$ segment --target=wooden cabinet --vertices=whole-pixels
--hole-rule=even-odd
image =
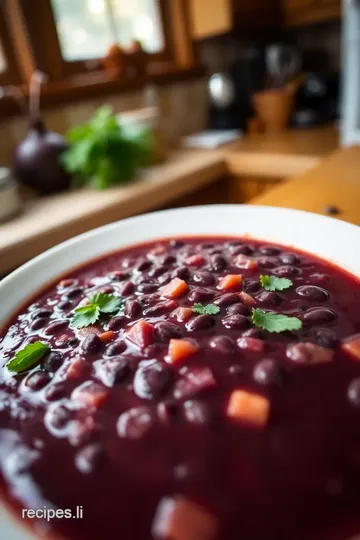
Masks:
[[[281,26],[282,21],[281,12],[281,0],[232,0],[232,4],[234,20],[234,24],[236,28],[243,29],[272,28]]]
[[[293,26],[327,21],[339,18],[341,15],[341,0],[283,0],[283,7],[285,19],[285,24],[288,26]]]

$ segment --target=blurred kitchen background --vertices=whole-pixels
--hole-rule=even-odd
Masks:
[[[101,224],[146,211],[186,204],[252,202],[291,179],[314,169],[341,147],[359,143],[360,113],[360,1],[354,0],[161,0],[1,0],[0,9],[0,205],[0,275],[58,242]],[[346,209],[340,205],[338,195],[326,189],[306,209],[347,218]],[[274,202],[291,206],[290,197],[281,198],[281,191]]]

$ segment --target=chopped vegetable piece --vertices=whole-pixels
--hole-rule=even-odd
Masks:
[[[153,342],[154,336],[154,327],[150,324],[144,320],[140,320],[132,326],[127,332],[127,336],[131,341],[142,349],[146,348],[149,345]]]
[[[76,401],[81,403],[87,406],[98,408],[106,401],[110,394],[108,390],[99,384],[87,381],[80,386],[74,390],[71,397]]]
[[[206,510],[197,504],[179,495],[173,498],[163,498],[159,504],[154,519],[152,527],[152,535],[155,540],[214,540],[217,535],[219,528],[219,523],[217,519]]]
[[[241,254],[236,257],[235,264],[238,268],[253,270],[257,269],[259,267],[258,266],[257,262],[251,259],[245,255]]]
[[[242,284],[242,275],[232,275],[230,274],[221,279],[219,283],[217,288],[221,290],[228,290],[237,289],[241,288]]]
[[[252,320],[255,325],[269,332],[274,333],[278,333],[286,331],[291,331],[298,330],[302,328],[302,321],[295,317],[289,317],[285,315],[272,312],[266,312],[258,308],[254,308],[252,315]]]
[[[260,353],[264,351],[265,345],[264,341],[260,339],[248,337],[243,337],[238,339],[237,343],[239,348],[242,349],[247,350],[251,352],[260,352]]]
[[[65,374],[65,378],[68,379],[75,379],[79,378],[84,375],[84,373],[88,370],[89,364],[84,359],[80,358],[77,358],[71,362],[68,367]]]
[[[341,347],[344,351],[351,355],[351,357],[355,360],[360,361],[360,334],[355,336],[354,336],[342,344]]]
[[[38,341],[27,345],[24,348],[16,353],[15,357],[6,364],[7,369],[12,372],[19,373],[27,370],[39,363],[42,358],[50,351],[50,347]]]
[[[191,308],[183,307],[179,307],[174,313],[176,317],[179,322],[185,322],[189,320],[192,316],[193,315],[193,311]]]
[[[190,257],[186,260],[186,263],[193,266],[202,266],[205,262],[205,260],[203,256],[199,254],[197,254]]]
[[[208,367],[192,367],[184,374],[183,378],[179,379],[175,385],[174,394],[175,399],[186,399],[192,397],[202,391],[210,389],[216,385],[216,381],[212,372]]]
[[[186,360],[190,356],[194,355],[199,349],[199,346],[194,342],[187,339],[171,339],[169,345],[168,355],[167,360],[169,363],[174,364]]]
[[[260,282],[263,288],[269,291],[283,291],[293,286],[293,282],[289,279],[285,278],[281,278],[274,276],[260,275]]]
[[[189,288],[186,282],[176,277],[171,282],[160,289],[159,291],[161,295],[167,298],[173,299],[174,298],[178,298],[186,294]]]
[[[286,356],[291,360],[296,363],[303,364],[319,364],[328,363],[334,360],[334,351],[330,349],[316,345],[307,341],[302,343],[296,343],[288,346],[286,352]]]
[[[111,331],[107,331],[100,334],[98,336],[102,342],[106,342],[104,343],[111,341],[115,338],[115,332]]]
[[[246,421],[257,426],[265,426],[268,420],[270,405],[269,400],[259,395],[241,390],[235,390],[231,394],[227,410],[227,415],[231,418],[242,421]]]
[[[243,303],[248,306],[252,306],[256,305],[256,301],[253,297],[246,293],[247,292],[242,291],[239,295],[240,298]]]
[[[195,303],[192,308],[192,312],[197,313],[203,315],[216,315],[220,313],[220,307],[214,304],[209,304],[205,306],[200,303]]]

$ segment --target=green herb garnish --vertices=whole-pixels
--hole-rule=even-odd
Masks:
[[[293,286],[293,282],[290,280],[286,278],[279,278],[275,276],[260,275],[260,282],[263,288],[267,290],[268,291],[282,291],[287,289]]]
[[[192,311],[199,314],[208,315],[216,315],[220,313],[220,309],[217,305],[213,304],[209,304],[205,306],[200,303],[197,303],[192,306]]]
[[[26,345],[22,350],[18,351],[13,359],[6,364],[7,369],[12,372],[19,373],[25,371],[29,369],[39,362],[50,350],[49,346],[38,341],[37,342]]]
[[[91,297],[88,304],[79,308],[75,309],[75,314],[71,321],[71,328],[84,328],[97,322],[101,314],[111,314],[120,311],[124,305],[124,300],[120,297],[111,294],[101,293],[97,293]]]
[[[255,326],[259,327],[269,332],[274,333],[278,333],[286,331],[291,331],[298,330],[302,328],[302,321],[295,317],[289,317],[285,315],[272,312],[266,312],[262,310],[257,308],[253,308],[252,315],[252,320]]]

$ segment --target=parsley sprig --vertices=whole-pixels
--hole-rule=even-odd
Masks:
[[[216,315],[220,313],[220,307],[214,304],[209,304],[205,306],[203,304],[199,303],[195,303],[192,307],[192,311],[195,313],[205,315]]]
[[[293,282],[289,279],[285,278],[281,278],[274,276],[260,275],[260,282],[263,288],[268,291],[283,291],[293,286]]]
[[[252,321],[254,325],[272,333],[278,333],[286,331],[291,331],[298,330],[302,328],[302,321],[295,317],[290,317],[285,315],[272,312],[266,312],[262,310],[257,308],[253,308],[252,315]]]
[[[49,346],[38,341],[27,345],[22,349],[16,353],[15,357],[6,364],[6,366],[10,372],[20,373],[29,369],[38,363],[50,350]]]
[[[124,299],[111,294],[101,293],[96,293],[89,299],[89,303],[86,305],[75,309],[75,314],[71,321],[70,327],[80,329],[96,323],[99,319],[101,314],[112,314],[118,312],[124,307]]]

